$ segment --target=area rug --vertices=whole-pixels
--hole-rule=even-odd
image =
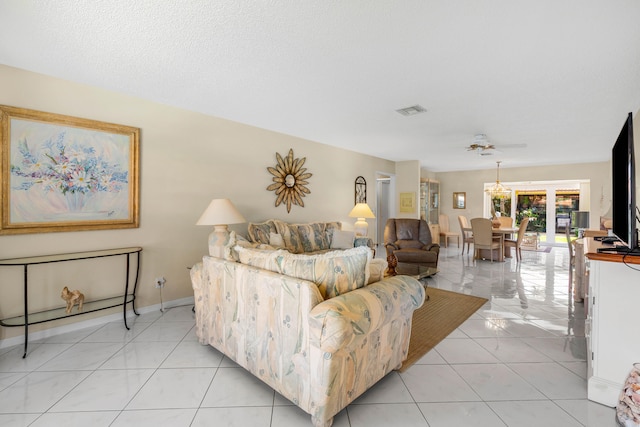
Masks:
[[[427,294],[429,298],[413,315],[412,326],[407,360],[402,365],[400,372],[404,372],[414,363],[457,328],[483,305],[487,302],[487,299],[434,288],[427,288]]]

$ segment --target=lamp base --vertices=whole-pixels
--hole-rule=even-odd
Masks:
[[[358,218],[354,225],[354,231],[356,236],[359,237],[366,237],[368,233],[368,224],[364,218]]]
[[[209,236],[208,242],[209,250],[209,255],[213,257],[224,258],[224,248],[229,242],[230,235],[228,229],[227,225],[215,225],[214,230]]]

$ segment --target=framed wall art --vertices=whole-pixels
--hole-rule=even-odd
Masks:
[[[0,234],[10,234],[132,228],[139,227],[139,128],[7,106],[0,106],[1,172],[2,182],[1,187]]]
[[[416,213],[416,192],[407,192],[405,193],[400,193],[400,213]]]
[[[453,208],[456,209],[466,209],[466,192],[454,192],[453,195]]]

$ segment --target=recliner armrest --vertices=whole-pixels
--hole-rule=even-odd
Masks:
[[[400,248],[396,245],[392,243],[386,243],[385,246],[387,253],[392,252],[399,249]]]
[[[422,248],[425,250],[435,252],[439,252],[440,248],[440,246],[441,245],[433,243],[435,244],[426,245]]]

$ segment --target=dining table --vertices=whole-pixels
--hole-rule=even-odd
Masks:
[[[502,244],[503,250],[498,252],[494,259],[500,261],[504,261],[504,258],[511,258],[510,252],[511,251],[507,252],[504,245],[504,240],[509,237],[515,235],[519,230],[518,228],[508,227],[493,227],[492,230],[492,234],[497,237],[500,237]],[[488,249],[482,249],[480,256],[483,258],[491,258],[491,256]],[[473,228],[469,227],[462,228],[463,232],[468,232],[472,233],[472,229]]]

